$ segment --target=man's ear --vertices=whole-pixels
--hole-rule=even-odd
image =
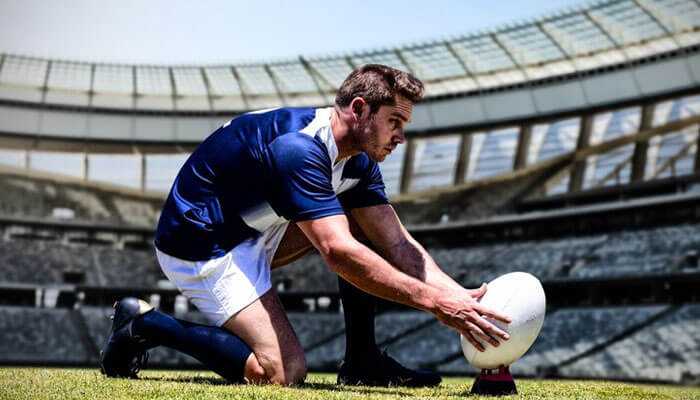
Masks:
[[[361,97],[355,97],[350,104],[350,108],[355,119],[358,120],[362,119],[364,112],[369,108],[365,100]]]

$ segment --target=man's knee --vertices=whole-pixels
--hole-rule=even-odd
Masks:
[[[304,382],[307,372],[306,360],[303,352],[296,351],[282,357],[276,356],[271,356],[264,354],[257,355],[258,360],[265,371],[268,379],[270,383],[282,385],[291,385]]]
[[[294,357],[285,361],[284,367],[286,380],[283,384],[287,385],[294,384],[303,383],[306,377],[307,373],[307,366],[305,357],[303,353],[300,355],[294,356]]]

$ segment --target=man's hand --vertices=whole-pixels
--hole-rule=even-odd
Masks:
[[[454,291],[447,292],[435,301],[435,306],[433,313],[440,322],[457,330],[479,351],[485,351],[484,346],[474,337],[479,337],[496,347],[500,344],[497,338],[505,340],[509,339],[509,335],[483,317],[486,317],[506,323],[511,323],[511,318],[487,308],[477,302],[486,292],[488,286],[484,283],[480,288],[472,290]]]

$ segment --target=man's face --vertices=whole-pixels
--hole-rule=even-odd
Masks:
[[[381,162],[395,149],[398,144],[405,142],[404,125],[410,122],[412,113],[413,103],[403,97],[397,96],[395,105],[382,105],[375,113],[364,118],[358,122],[356,137],[361,148],[371,159],[377,162]]]

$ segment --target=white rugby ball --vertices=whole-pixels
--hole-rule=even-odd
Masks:
[[[488,318],[485,318],[510,335],[510,340],[499,339],[500,344],[497,348],[478,337],[474,337],[486,348],[484,352],[479,351],[461,335],[461,347],[468,362],[475,367],[481,369],[494,369],[500,366],[508,366],[520,358],[531,346],[537,337],[543,324],[546,308],[545,293],[539,280],[531,274],[523,272],[513,272],[501,276],[488,283],[485,295],[478,302],[493,310],[501,313],[511,318],[512,322],[508,324]]]

